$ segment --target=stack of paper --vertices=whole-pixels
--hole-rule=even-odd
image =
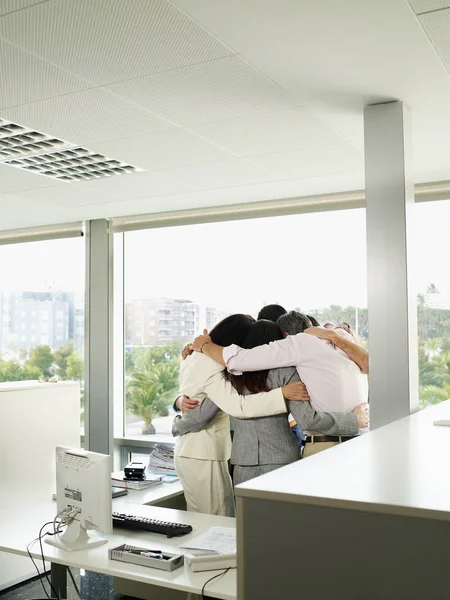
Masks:
[[[163,483],[162,478],[159,476],[146,473],[145,475],[145,479],[141,480],[130,480],[124,478],[124,472],[120,471],[112,474],[112,485],[118,487],[129,489],[137,490],[141,490],[156,486]]]
[[[156,443],[150,455],[147,470],[153,473],[170,473],[175,474],[174,453],[174,447],[172,444]]]
[[[187,550],[185,557],[185,562],[194,572],[211,570],[236,568],[236,529],[224,527],[212,527],[208,531],[194,539],[179,546],[179,547]]]
[[[180,545],[179,547],[195,551],[207,552],[218,554],[231,554],[236,552],[236,529],[229,527],[220,527],[212,527],[199,536],[191,540]]]

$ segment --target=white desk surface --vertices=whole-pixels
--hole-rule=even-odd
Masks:
[[[113,502],[120,501],[124,503],[154,505],[163,500],[169,499],[183,494],[183,489],[180,481],[176,481],[172,483],[163,483],[153,488],[141,490],[128,490],[128,495],[117,497]]]
[[[78,381],[70,381],[46,382],[44,381],[40,382],[37,380],[26,380],[28,381],[6,382],[0,382],[0,392],[13,391],[21,391],[31,389],[59,389],[63,387],[72,386],[78,386],[80,385]]]
[[[140,582],[199,594],[205,582],[220,571],[213,571],[194,573],[185,565],[171,573],[151,568],[108,560],[108,549],[126,543],[146,546],[168,552],[175,552],[177,547],[213,526],[235,527],[235,518],[222,517],[122,502],[118,498],[113,500],[113,511],[139,515],[192,525],[194,529],[190,535],[169,539],[162,535],[114,529],[114,533],[108,537],[108,543],[85,551],[68,552],[43,543],[44,555],[48,561],[76,568],[84,568],[100,573]],[[56,505],[52,500],[30,503],[27,508],[21,506],[7,509],[4,503],[0,509],[0,550],[19,555],[27,555],[26,545],[38,535],[40,527],[48,521],[52,521],[56,512]],[[206,595],[224,600],[235,600],[237,595],[236,588],[236,570],[232,569],[226,575],[211,582],[206,589]],[[30,549],[33,557],[40,558],[39,543],[34,543]],[[96,533],[91,531],[90,535],[95,537]]]
[[[450,473],[448,464],[450,453],[450,427],[433,426],[434,419],[450,418],[450,400],[448,400],[337,446],[238,486],[235,493],[239,497],[269,499],[398,515],[415,516],[450,521]]]

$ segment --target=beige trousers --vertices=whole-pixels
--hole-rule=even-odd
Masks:
[[[321,442],[313,443],[309,442],[304,446],[303,453],[303,458],[310,456],[339,444],[341,442]]]
[[[235,517],[233,488],[227,462],[196,459],[176,456],[175,460],[176,472],[182,484],[188,511],[224,516]]]

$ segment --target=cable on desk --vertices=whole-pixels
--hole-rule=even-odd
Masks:
[[[222,572],[212,577],[206,581],[202,588],[202,593],[201,591],[202,597],[202,598],[206,598],[204,594],[206,586],[213,580],[223,576],[229,571],[230,571],[231,567],[229,567]]]
[[[41,555],[43,560],[44,568],[44,574],[56,598],[58,595],[52,585],[45,570],[45,560],[43,556],[42,543],[41,538],[42,540],[42,530],[47,526],[53,524],[53,521],[44,524],[41,528],[38,537],[29,543],[26,548],[29,556],[36,570],[39,577],[40,582],[44,592],[48,600],[52,600],[49,595],[44,585],[43,579],[38,567],[33,558],[29,549],[31,545],[37,541],[41,542],[40,543],[41,551]]]
[[[50,521],[42,526],[39,532],[38,536],[41,554],[44,575],[55,597],[61,600],[61,596],[60,593],[57,593],[51,582],[45,569],[45,560],[42,543],[42,538],[46,535],[50,534],[50,532],[46,532],[43,536],[41,531],[48,525],[52,523]],[[43,585],[46,595],[50,598],[44,586]],[[54,520],[53,523],[54,525]]]

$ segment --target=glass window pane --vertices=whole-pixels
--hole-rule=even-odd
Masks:
[[[420,407],[424,408],[450,398],[450,274],[448,266],[448,259],[450,255],[450,243],[447,226],[450,222],[450,201],[444,201],[424,203],[416,205],[416,270],[418,290],[419,375],[420,395]]]
[[[0,246],[0,269],[1,277],[0,300],[0,381],[45,380],[76,380],[81,382],[81,426],[84,431],[83,412],[83,383],[85,258],[84,237]]]
[[[347,322],[367,341],[367,309],[365,211],[359,209],[167,228],[125,233],[124,291],[125,303],[125,409],[126,435],[170,435],[173,416],[172,404],[177,395],[180,352],[183,346],[205,327],[209,329],[227,315],[237,312],[256,316],[264,304],[279,303],[288,310],[297,309],[315,317],[320,321]]]

